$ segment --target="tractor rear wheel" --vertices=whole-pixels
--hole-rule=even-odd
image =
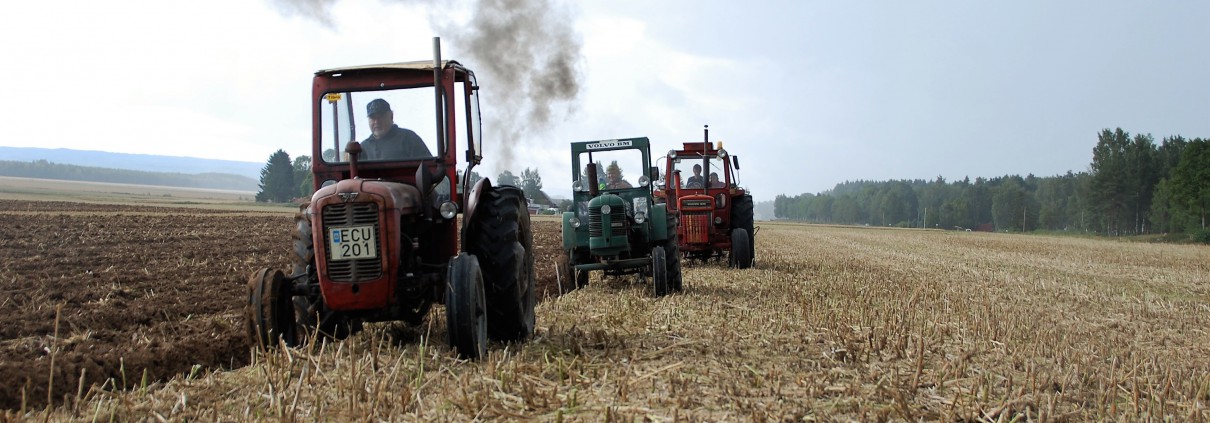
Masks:
[[[729,254],[729,264],[733,267],[744,269],[751,267],[752,262],[750,254],[752,250],[749,244],[750,238],[746,230],[740,228],[732,229],[731,238],[731,250]]]
[[[489,317],[488,336],[494,340],[511,342],[523,340],[533,334],[535,323],[534,309],[536,305],[533,244],[531,225],[524,195],[521,190],[510,186],[492,187],[484,192],[468,233],[469,241],[466,250],[478,258],[485,282]]]
[[[748,238],[747,246],[750,248],[747,254],[748,262],[739,264],[738,268],[746,268],[750,267],[754,264],[755,256],[755,246],[754,239],[755,235],[754,224],[754,206],[752,197],[748,195],[734,197],[731,212],[731,224],[733,229],[742,229],[746,231]]]
[[[462,252],[450,261],[448,270],[445,302],[447,331],[449,344],[464,358],[477,359],[486,355],[487,339],[487,313],[485,300],[483,275],[476,257]]]
[[[654,294],[657,298],[669,294],[669,284],[667,268],[666,252],[662,246],[657,246],[652,249],[652,261],[651,265]]]
[[[265,351],[282,343],[290,347],[299,345],[302,339],[296,323],[290,283],[280,270],[263,269],[253,272],[248,282],[248,301],[245,312],[250,341]]]

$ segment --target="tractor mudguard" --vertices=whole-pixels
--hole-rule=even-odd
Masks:
[[[482,198],[484,192],[492,186],[489,178],[484,177],[477,182],[467,194],[465,210],[463,211],[462,222],[462,230],[461,239],[466,240],[466,230],[468,226],[467,222],[473,222],[474,217],[479,200]],[[462,251],[466,252],[464,244],[462,245]]]
[[[564,212],[562,218],[562,241],[563,249],[566,250],[573,249],[577,243],[577,239],[575,229],[571,224],[570,219],[576,216],[575,212]]]
[[[488,178],[481,178],[467,194],[466,209],[463,214],[462,221],[462,232],[461,237],[465,242],[467,235],[467,231],[472,222],[476,222],[477,207],[483,197],[488,190],[493,189],[493,186]],[[519,187],[507,185],[495,186],[494,189],[514,190],[524,198],[524,195]],[[462,251],[466,252],[465,245],[463,245]]]
[[[667,225],[667,203],[653,205],[650,210],[651,215],[649,221],[650,221],[651,231],[650,239],[653,241],[662,241],[668,239],[669,237]]]

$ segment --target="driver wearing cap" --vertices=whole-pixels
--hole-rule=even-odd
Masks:
[[[367,104],[367,112],[371,135],[361,143],[363,151],[358,158],[362,160],[395,160],[433,157],[431,152],[415,132],[398,126],[393,122],[393,113],[388,102],[382,99],[376,99]]]

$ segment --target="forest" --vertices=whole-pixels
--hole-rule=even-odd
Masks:
[[[1178,135],[1167,137],[1157,143],[1150,134],[1131,134],[1119,128],[1100,131],[1088,170],[1046,177],[1010,175],[988,178],[964,179],[950,182],[939,176],[933,180],[847,181],[819,194],[779,195],[773,200],[776,218],[817,223],[1017,232],[1046,231],[1076,231],[1112,236],[1151,234],[1176,234],[1175,238],[1189,237],[1202,242],[1210,242],[1210,232],[1205,228],[1210,202],[1210,140],[1199,138],[1188,140]]]

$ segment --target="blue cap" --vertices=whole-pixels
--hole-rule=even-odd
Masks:
[[[372,116],[378,113],[387,112],[391,111],[389,104],[385,100],[381,99],[376,99],[367,104],[367,116]]]

